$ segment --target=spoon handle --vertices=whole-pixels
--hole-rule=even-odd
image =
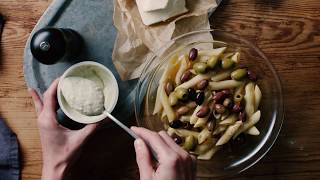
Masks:
[[[130,135],[135,139],[136,139],[140,138],[130,129],[114,117],[114,116],[107,112],[105,112],[109,118],[123,129]]]
[[[109,118],[123,129],[130,135],[135,139],[136,139],[140,138],[130,129],[117,119],[112,115],[108,112],[106,111],[104,112],[108,117]],[[156,153],[152,148],[149,143],[146,142],[147,145],[153,156],[153,159],[158,162],[157,154]]]

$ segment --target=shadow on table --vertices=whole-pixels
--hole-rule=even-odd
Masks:
[[[67,169],[64,179],[68,180],[72,180],[105,179],[137,179],[139,176],[138,171],[135,160],[135,154],[132,137],[128,135],[121,129],[117,126],[113,124],[108,124],[110,125],[105,125],[97,130],[88,140],[83,146],[80,153],[79,151],[71,164]]]

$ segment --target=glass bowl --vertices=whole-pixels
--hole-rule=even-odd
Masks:
[[[176,38],[169,42],[163,47],[151,58],[147,62],[144,68],[138,83],[135,96],[135,114],[138,125],[156,131],[164,130],[160,117],[152,114],[154,107],[159,80],[166,64],[172,55],[176,53],[183,53],[187,52],[193,47],[200,49],[216,48],[227,45],[230,50],[234,51],[241,49],[241,55],[240,66],[244,65],[249,67],[258,73],[259,78],[258,82],[263,95],[260,108],[262,114],[261,119],[256,126],[260,131],[260,136],[247,136],[245,143],[239,147],[236,151],[230,151],[229,147],[225,146],[216,153],[211,160],[207,161],[198,160],[197,165],[197,177],[213,177],[234,175],[247,169],[256,163],[267,153],[274,143],[280,131],[283,122],[284,112],[281,84],[280,80],[275,70],[270,62],[260,49],[248,41],[235,34],[218,30],[203,30],[185,34]]]

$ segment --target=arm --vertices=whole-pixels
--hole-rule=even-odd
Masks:
[[[78,131],[73,131],[66,129],[58,124],[56,118],[56,111],[57,103],[56,98],[57,86],[59,81],[57,78],[51,85],[48,90],[44,93],[43,98],[43,103],[38,95],[35,90],[31,89],[30,88],[29,92],[33,99],[37,114],[38,118],[37,121],[39,130],[42,149],[43,166],[42,173],[42,180],[61,180],[64,172],[72,157],[76,150],[80,148],[81,145],[88,136],[93,132],[96,127],[96,124],[88,125],[84,128]]]
[[[142,128],[133,127],[131,128],[141,139],[136,140],[134,144],[136,152],[137,163],[139,167],[140,177],[141,180],[195,180],[196,162],[195,158],[191,156],[171,139],[171,138],[164,130],[158,133]],[[150,153],[147,147],[145,141],[155,150],[158,158],[158,163],[155,167],[153,164]]]

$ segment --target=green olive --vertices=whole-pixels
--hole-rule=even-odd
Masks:
[[[184,145],[183,143],[183,148],[188,151],[193,149],[196,143],[196,142],[195,138],[191,135],[190,135],[186,137],[185,140]]]
[[[235,80],[241,80],[242,78],[246,76],[247,72],[247,70],[245,69],[238,69],[236,70],[231,73],[231,78]]]
[[[188,98],[188,90],[184,88],[178,88],[177,90],[176,88],[175,94],[178,99],[183,100],[187,100]]]
[[[169,102],[171,106],[173,106],[177,104],[178,103],[178,99],[175,93],[176,92],[172,92],[171,94],[170,92],[169,98]]]
[[[216,68],[215,67],[218,63],[218,56],[212,56],[209,60],[208,58],[207,65],[208,67],[214,69],[212,68]]]
[[[196,62],[193,66],[193,69],[197,72],[195,73],[202,74],[206,72],[207,65],[205,63],[199,62],[197,64]]]
[[[234,102],[241,102],[243,98],[243,95],[239,93],[240,94],[235,94],[234,97]]]
[[[229,58],[224,58],[221,63],[221,65],[223,69],[227,69],[231,68],[234,64],[234,62]]]

